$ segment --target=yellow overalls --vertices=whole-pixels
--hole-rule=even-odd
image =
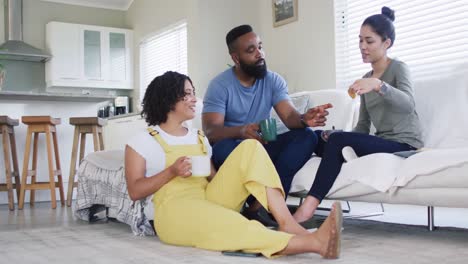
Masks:
[[[189,246],[216,251],[231,250],[242,250],[248,252],[257,252],[269,257],[285,248],[293,235],[287,233],[271,230],[256,221],[250,221],[243,216],[239,212],[247,197],[251,194],[268,210],[268,204],[266,194],[266,186],[279,189],[284,194],[279,177],[268,155],[261,144],[254,140],[244,140],[231,154],[226,160],[210,183],[205,177],[177,177],[167,183],[154,194],[153,201],[155,212],[154,220],[155,228],[161,241],[170,244],[182,246]],[[153,130],[152,135],[157,140],[164,150],[166,155],[166,168],[174,163],[176,159],[183,156],[207,154],[203,140],[204,136],[199,132],[197,145],[168,145],[157,132]]]

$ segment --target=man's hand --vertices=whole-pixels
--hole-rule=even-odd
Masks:
[[[259,125],[255,123],[251,123],[243,126],[242,127],[240,131],[242,139],[255,139],[263,143],[264,143],[259,134],[258,133],[258,132],[260,129]]]
[[[314,127],[325,126],[326,122],[326,116],[330,113],[325,109],[333,108],[332,104],[328,103],[329,104],[326,104],[314,107],[307,110],[303,117],[304,118],[304,122],[310,127]]]
[[[191,169],[192,167],[190,158],[186,156],[185,156],[178,158],[169,168],[171,172],[174,176],[187,177],[191,176],[192,174]]]

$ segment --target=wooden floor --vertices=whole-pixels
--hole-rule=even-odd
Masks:
[[[345,219],[342,243],[342,257],[336,261],[322,260],[319,256],[311,254],[283,257],[273,260],[260,257],[256,258],[228,257],[220,253],[193,248],[172,246],[161,243],[157,237],[135,237],[126,224],[103,221],[93,224],[74,219],[71,208],[59,206],[53,211],[49,202],[37,203],[33,209],[27,203],[23,210],[8,211],[8,205],[0,205],[0,263],[10,264],[17,263],[123,263],[270,263],[365,263],[407,263],[411,259],[410,263],[465,263],[468,258],[468,229],[442,227],[433,232],[428,232],[424,226],[404,225],[361,220]],[[410,219],[419,212],[413,208],[404,210],[398,215],[392,212],[391,206],[386,206],[386,218]],[[456,219],[468,226],[468,218],[463,210],[449,212],[437,221]],[[365,206],[360,204],[352,206],[352,212],[361,214]],[[421,208],[423,216],[415,218],[424,224],[424,209]],[[373,205],[367,210],[374,211],[380,207]]]

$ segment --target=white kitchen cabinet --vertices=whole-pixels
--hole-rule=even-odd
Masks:
[[[62,80],[64,82],[72,80],[77,81],[81,78],[80,55],[80,39],[79,24],[74,24],[56,23],[52,22],[47,25],[46,35],[47,49],[53,54],[53,58],[46,63],[46,80],[50,81],[50,79]]]
[[[133,85],[133,39],[132,41],[133,34],[131,30],[126,29],[103,27],[68,23],[58,22],[49,22],[46,26],[46,47],[53,57],[46,64],[46,79],[47,87],[73,87],[96,88],[123,89],[132,89]]]

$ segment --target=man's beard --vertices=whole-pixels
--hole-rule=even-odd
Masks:
[[[259,59],[256,63],[252,64],[248,64],[243,62],[244,61],[239,61],[240,68],[248,75],[257,79],[263,79],[266,75],[267,71],[267,67],[266,63],[264,59]],[[263,64],[257,64],[262,61],[263,61]]]

